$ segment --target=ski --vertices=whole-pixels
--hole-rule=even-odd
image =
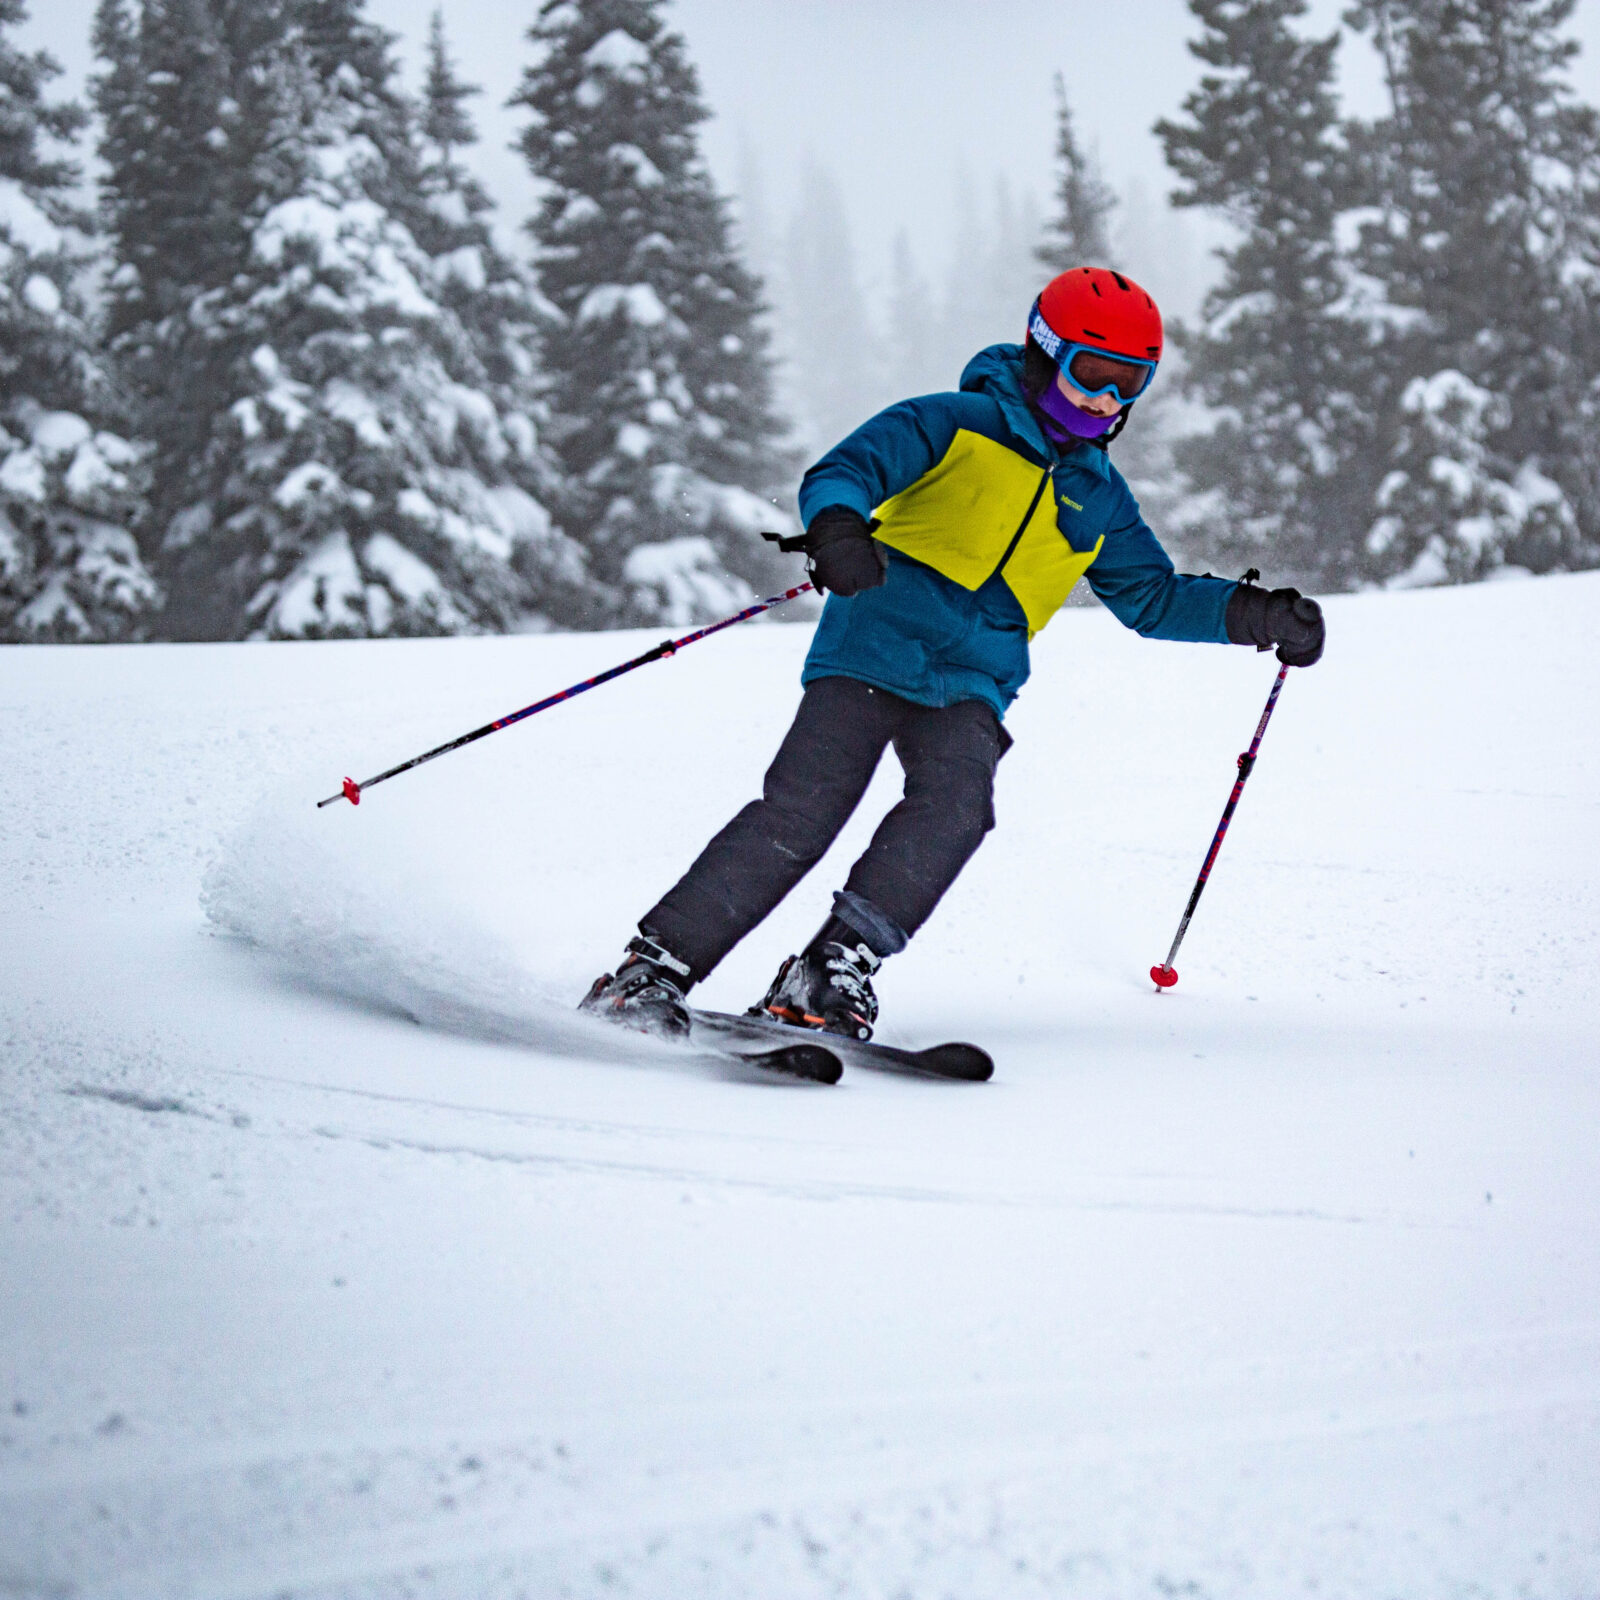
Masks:
[[[716,1013],[691,1011],[691,1043],[707,1045],[720,1054],[780,1075],[827,1085],[837,1084],[842,1076],[842,1063],[839,1055],[832,1047],[808,1038],[774,1044],[769,1029],[757,1022],[753,1028],[744,1025],[753,1020]]]
[[[994,1062],[987,1052],[969,1043],[949,1042],[915,1050],[829,1033],[809,1033],[809,1037],[826,1041],[825,1051],[848,1065],[919,1074],[957,1081],[986,1082],[993,1076]],[[720,1033],[727,1038],[754,1043],[772,1038],[773,1033],[791,1034],[799,1031],[793,1025],[758,1016],[690,1010],[692,1028]]]

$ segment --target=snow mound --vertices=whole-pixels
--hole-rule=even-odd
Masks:
[[[478,1039],[588,1055],[635,1057],[655,1047],[633,1035],[621,1036],[574,1013],[570,994],[546,989],[533,981],[498,940],[470,917],[383,827],[339,828],[337,819],[309,809],[299,788],[268,793],[224,842],[203,878],[201,904],[214,929],[247,940],[272,958],[292,984],[331,997],[401,1014],[421,1025]]]

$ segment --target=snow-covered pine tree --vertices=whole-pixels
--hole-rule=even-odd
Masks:
[[[1063,76],[1057,72],[1054,82],[1057,110],[1056,165],[1056,213],[1047,221],[1045,238],[1036,251],[1039,262],[1055,274],[1083,265],[1114,265],[1109,220],[1118,203],[1116,195],[1102,177],[1094,155],[1084,152],[1078,143]]]
[[[431,15],[421,123],[422,136],[444,169],[453,170],[454,151],[477,142],[476,128],[464,105],[465,101],[483,94],[481,87],[464,83],[459,78],[448,47],[442,10],[436,9]]]
[[[1561,486],[1541,472],[1537,458],[1525,459],[1512,477],[1505,476],[1506,457],[1497,448],[1512,421],[1511,406],[1503,395],[1474,383],[1458,370],[1445,368],[1406,384],[1388,456],[1391,468],[1378,488],[1373,521],[1365,544],[1372,568],[1394,588],[1479,580],[1505,565],[1533,571],[1526,561],[1581,548],[1581,534]]]
[[[1185,102],[1183,120],[1158,123],[1168,162],[1180,180],[1174,203],[1212,208],[1238,230],[1238,241],[1221,252],[1225,276],[1204,301],[1201,329],[1178,342],[1186,360],[1185,387],[1217,413],[1212,431],[1183,441],[1175,454],[1192,490],[1179,537],[1186,547],[1230,573],[1255,565],[1275,579],[1314,587],[1342,587],[1354,579],[1373,493],[1374,409],[1383,396],[1368,323],[1360,313],[1337,245],[1336,224],[1349,203],[1348,161],[1340,136],[1334,84],[1339,36],[1308,40],[1291,26],[1308,12],[1307,0],[1188,0],[1204,31],[1188,48],[1210,69]]]
[[[160,628],[170,638],[321,636],[504,629],[550,607],[521,571],[557,572],[562,593],[582,585],[581,554],[556,531],[537,494],[547,470],[531,408],[485,368],[485,331],[494,317],[464,318],[460,299],[499,293],[486,270],[479,286],[455,236],[436,259],[396,211],[439,233],[471,223],[459,206],[455,222],[432,207],[408,105],[395,86],[389,38],[343,0],[144,0],[137,17],[99,29],[109,66],[98,87],[107,125],[108,209],[117,226],[123,347],[144,377],[143,398],[158,451],[151,534],[170,593]],[[207,151],[193,175],[188,209],[171,203],[155,152]],[[206,41],[205,67],[175,109],[167,98],[199,39]],[[178,244],[199,232],[192,272]]]
[[[1033,195],[1026,192],[1016,198],[1004,174],[996,176],[993,188],[991,247],[988,253],[986,309],[979,336],[981,341],[992,328],[994,339],[1020,343],[1030,303],[1048,277],[1042,270],[1037,250],[1044,230]]]
[[[794,420],[795,435],[804,433],[803,419],[807,409],[801,390],[794,321],[787,304],[788,281],[785,231],[773,220],[764,168],[756,147],[749,137],[742,137],[740,143],[733,211],[735,240],[743,258],[762,285],[768,336],[767,357],[773,380],[773,406],[777,415]],[[804,449],[805,438],[795,438],[796,449]]]
[[[21,0],[0,0],[0,640],[100,640],[136,637],[157,595],[127,527],[137,514],[142,471],[139,451],[118,430],[114,386],[97,353],[98,330],[91,326],[78,281],[88,259],[87,220],[73,203],[77,172],[68,157],[69,142],[86,120],[80,107],[45,99],[44,86],[60,70],[46,54],[22,52],[9,35],[27,16]]]
[[[727,609],[779,571],[759,539],[761,529],[791,527],[771,498],[792,468],[771,401],[772,383],[759,285],[732,247],[727,211],[700,157],[696,128],[707,116],[683,41],[663,23],[661,0],[547,0],[529,33],[538,54],[514,99],[530,116],[520,146],[545,195],[530,227],[537,244],[541,287],[561,316],[544,341],[558,449],[571,486],[564,521],[588,548],[595,577],[612,587],[615,620],[674,622]]]
[[[313,74],[325,93],[339,101],[347,138],[355,148],[370,146],[381,159],[368,162],[362,179],[365,191],[420,239],[430,226],[430,208],[420,190],[420,168],[424,158],[418,139],[419,108],[406,93],[398,77],[395,50],[399,36],[371,20],[365,13],[366,0],[292,0],[291,11],[296,37],[302,43]],[[426,114],[426,86],[421,115]]]
[[[957,171],[954,187],[954,226],[937,325],[935,352],[943,388],[954,388],[965,365],[978,350],[996,342],[1021,342],[1025,330],[1028,308],[1049,275],[1036,257],[1042,226],[1032,195],[1016,200],[1003,176],[997,175],[985,206],[983,189],[965,171]]]
[[[1506,566],[1539,572],[1600,565],[1600,405],[1600,118],[1573,98],[1567,70],[1577,46],[1562,32],[1576,0],[1358,0],[1350,18],[1373,37],[1385,66],[1392,103],[1389,116],[1358,130],[1373,217],[1362,229],[1356,257],[1399,313],[1384,340],[1384,366],[1403,379],[1401,415],[1392,433],[1361,570],[1369,580],[1411,583],[1471,580]]]
[[[1123,202],[1102,175],[1096,153],[1080,145],[1062,73],[1053,79],[1056,104],[1056,209],[1045,225],[1043,241],[1033,251],[1040,279],[1087,263],[1131,270],[1148,284],[1142,268],[1134,268],[1126,259],[1126,228],[1117,228],[1118,242],[1113,242],[1112,218]],[[1177,509],[1179,489],[1173,459],[1174,412],[1178,402],[1179,353],[1172,349],[1158,385],[1139,404],[1132,424],[1116,445],[1116,462],[1136,493],[1146,515],[1165,530]],[[1086,605],[1096,604],[1086,585],[1079,585],[1068,603]]]
[[[896,399],[954,388],[958,376],[943,358],[939,340],[930,338],[930,309],[935,303],[933,291],[918,267],[907,232],[901,228],[895,236],[891,260],[891,277],[887,316],[886,363],[888,384]]]
[[[130,328],[161,319],[186,305],[198,283],[208,288],[227,281],[242,259],[240,169],[249,165],[255,129],[242,116],[247,107],[229,102],[232,59],[249,47],[238,35],[239,20],[211,0],[98,0],[93,41],[105,67],[91,86],[101,121],[100,155],[109,172],[100,195],[117,262],[109,287],[109,330],[115,342]],[[265,0],[264,19],[268,33],[279,8],[275,0]]]
[[[506,466],[514,485],[542,505],[555,505],[561,497],[560,470],[550,450],[526,426],[532,422],[542,434],[548,422],[541,349],[543,335],[559,318],[537,289],[530,274],[499,247],[492,228],[494,203],[457,154],[478,142],[478,131],[464,103],[483,91],[460,80],[449,50],[442,11],[434,11],[431,21],[417,141],[416,204],[406,214],[410,230],[432,261],[435,293],[471,337],[473,376],[523,438],[524,446]],[[539,616],[562,625],[577,625],[594,614],[600,599],[588,577],[582,547],[551,529],[542,536],[517,539],[512,562],[529,587],[528,603]]]
[[[856,258],[845,206],[833,175],[815,160],[808,160],[802,175],[801,198],[788,232],[786,306],[794,344],[794,358],[804,399],[807,442],[818,453],[828,449],[886,403],[883,352],[874,334],[859,280]]]
[[[285,27],[282,0],[263,0],[259,8],[198,0],[98,0],[92,40],[102,68],[90,83],[100,127],[100,208],[112,256],[105,310],[110,352],[132,397],[136,428],[152,449],[151,501],[138,535],[148,564],[161,570],[161,534],[174,510],[173,481],[205,446],[207,418],[226,399],[208,386],[206,366],[189,359],[186,313],[196,297],[226,285],[243,265],[248,244],[244,213],[255,200],[250,184],[262,162],[272,111],[271,49]]]

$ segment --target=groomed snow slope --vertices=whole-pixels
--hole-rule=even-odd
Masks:
[[[377,790],[357,809],[311,804],[336,788],[636,652],[654,635],[329,645],[7,649],[0,676],[0,1594],[114,1597],[868,1596],[1590,1600],[1600,1592],[1600,738],[1600,575],[1331,602],[1328,659],[1291,680],[1167,996],[1150,986],[1272,678],[1269,657],[1140,641],[1099,611],[1069,611],[1041,639],[998,784],[999,828],[918,942],[882,976],[887,1038],[975,1037],[995,1050],[997,1080],[978,1088],[851,1072],[838,1089],[751,1082],[726,1066],[594,1031],[570,1007],[716,825],[749,796],[795,702],[806,628],[742,628]],[[743,1005],[809,929],[893,791],[893,759],[837,853],[705,986],[709,1004]]]

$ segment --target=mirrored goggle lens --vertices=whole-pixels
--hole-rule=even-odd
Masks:
[[[1154,371],[1152,365],[1119,359],[1081,348],[1072,355],[1066,370],[1071,381],[1086,394],[1093,395],[1113,389],[1124,403],[1133,401],[1147,385]]]

